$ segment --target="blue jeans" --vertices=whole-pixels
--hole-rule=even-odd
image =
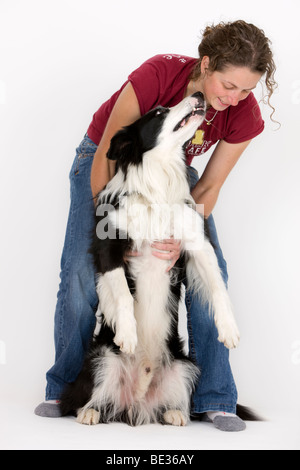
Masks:
[[[80,371],[95,325],[95,313],[97,309],[98,299],[95,287],[95,274],[92,258],[88,251],[94,224],[94,205],[90,185],[90,175],[93,158],[97,147],[86,135],[77,149],[75,159],[70,173],[71,195],[71,201],[64,246],[61,261],[60,283],[55,314],[55,347],[56,353],[54,366],[47,372],[46,400],[58,399],[66,383],[74,381]],[[190,356],[196,361],[201,370],[201,376],[194,393],[192,411],[197,414],[210,410],[221,410],[235,413],[237,394],[229,363],[229,356],[228,351],[217,339],[217,331],[206,307],[201,306],[200,302],[187,291],[186,296]],[[227,275],[226,264],[218,240],[213,218],[209,216],[208,221],[212,239],[225,282],[227,282]],[[189,168],[189,175],[191,188],[195,185],[198,179],[198,172],[193,168]]]

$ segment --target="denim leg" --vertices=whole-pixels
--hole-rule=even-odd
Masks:
[[[213,320],[209,314],[208,305],[204,305],[188,291],[186,293],[186,303],[188,323],[189,351],[191,358],[196,362],[200,369],[201,374],[192,398],[192,413],[202,413],[210,410],[236,413],[237,392],[229,361],[229,351],[223,344],[218,341],[218,333]],[[226,286],[228,281],[227,266],[218,239],[215,224],[211,214],[207,220],[211,239]],[[191,189],[196,183],[195,169],[192,168],[188,170],[190,177],[190,183]]]
[[[94,207],[90,186],[90,174],[93,157],[97,146],[86,136],[79,147],[70,173],[71,191],[71,202],[64,247],[61,262],[61,281],[58,294],[55,316],[55,345],[56,351],[55,364],[47,373],[46,399],[58,399],[66,383],[74,381],[79,373],[95,324],[95,312],[99,301],[95,289],[95,274],[91,256],[88,252],[91,234],[94,227]],[[210,410],[220,410],[235,412],[236,394],[235,385],[232,376],[228,358],[228,351],[217,339],[216,329],[205,308],[187,292],[186,301],[188,316],[188,323],[190,354],[196,361],[201,368],[202,374],[194,394],[193,400],[195,413]],[[222,255],[212,217],[210,217],[209,228],[224,278],[227,282],[226,263]],[[196,170],[188,168],[191,187],[195,185],[198,179]],[[200,332],[201,341],[199,341],[198,332]]]
[[[60,283],[55,314],[55,329],[54,334],[56,355],[54,365],[46,374],[47,383],[46,392],[46,399],[58,399],[66,383],[74,381],[79,373],[95,324],[95,313],[98,303],[98,299],[95,288],[95,274],[92,257],[88,252],[90,245],[91,237],[94,226],[94,205],[90,185],[90,174],[93,157],[97,146],[86,136],[79,147],[70,173],[71,201],[67,227],[61,263]]]

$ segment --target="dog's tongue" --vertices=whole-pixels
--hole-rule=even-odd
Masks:
[[[183,119],[180,124],[180,127],[184,127],[187,122],[188,122],[191,117],[195,116],[196,112],[197,112],[197,108],[193,108],[192,112]]]
[[[190,119],[191,118],[197,114],[198,108],[193,108],[191,112],[191,113],[184,117],[182,121],[175,126],[174,131],[175,131],[183,127],[187,124]]]

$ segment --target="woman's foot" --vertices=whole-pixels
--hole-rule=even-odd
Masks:
[[[209,411],[205,413],[204,421],[212,422],[216,428],[222,431],[229,432],[239,432],[245,430],[246,426],[245,422],[235,414],[219,411]]]
[[[35,414],[42,417],[47,417],[56,418],[61,417],[61,413],[60,408],[59,406],[60,402],[59,400],[49,400],[43,402],[36,407],[34,411]]]

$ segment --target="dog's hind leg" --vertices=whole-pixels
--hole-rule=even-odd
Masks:
[[[95,425],[99,423],[100,419],[100,413],[96,410],[92,408],[88,408],[88,409],[83,408],[77,411],[77,419],[76,421],[81,424],[91,425]]]
[[[159,421],[163,424],[170,424],[176,426],[185,426],[189,420],[190,412],[190,402],[194,384],[199,374],[198,368],[188,360],[176,360],[161,368],[158,372],[156,378],[156,406],[159,411]]]
[[[167,410],[163,415],[164,423],[176,426],[185,426],[187,423],[187,421],[183,414],[180,410]]]

